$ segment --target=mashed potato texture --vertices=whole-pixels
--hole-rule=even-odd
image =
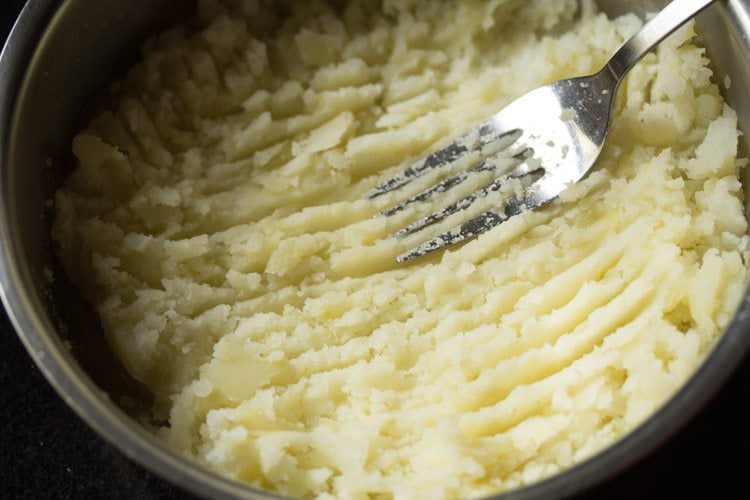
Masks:
[[[168,423],[156,432],[176,449],[229,477],[291,496],[330,498],[444,498],[481,496],[526,485],[565,469],[613,443],[659,408],[694,371],[730,321],[745,287],[745,234],[736,113],[723,102],[703,48],[694,45],[692,25],[680,30],[637,66],[619,91],[611,137],[595,172],[548,207],[515,218],[467,244],[406,266],[395,263],[395,255],[421,241],[388,236],[433,207],[419,207],[390,218],[372,216],[420,187],[369,201],[366,191],[530,89],[564,77],[594,72],[642,24],[634,15],[609,20],[588,1],[354,0],[348,2],[228,0],[200,2],[196,20],[149,40],[140,63],[113,88],[105,106],[72,143],[78,166],[56,197],[53,235],[68,273],[97,308],[110,343],[130,373],[154,392],[154,416]]]

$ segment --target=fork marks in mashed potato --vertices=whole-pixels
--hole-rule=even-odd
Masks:
[[[110,343],[131,374],[155,392],[155,413],[171,425],[158,431],[171,445],[228,476],[289,495],[331,497],[468,497],[519,487],[568,467],[615,441],[662,405],[695,369],[730,320],[744,288],[746,228],[738,172],[736,115],[721,99],[702,49],[692,44],[692,27],[684,28],[635,68],[622,90],[609,143],[597,171],[544,210],[520,216],[460,248],[404,268],[394,263],[401,244],[386,235],[432,208],[419,206],[389,219],[372,217],[393,199],[361,200],[366,190],[525,91],[561,77],[591,72],[640,24],[633,15],[609,21],[584,1],[580,20],[572,21],[577,2],[352,0],[339,10],[318,1],[201,1],[197,22],[149,40],[141,63],[113,87],[110,102],[72,142],[78,168],[57,195],[53,235],[69,275],[97,307]]]

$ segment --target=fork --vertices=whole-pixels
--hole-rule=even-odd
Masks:
[[[561,80],[525,94],[444,148],[432,153],[365,194],[365,198],[372,199],[398,189],[430,172],[448,172],[448,177],[416,195],[380,213],[389,216],[451,190],[479,174],[496,176],[490,183],[429,215],[420,219],[397,232],[397,238],[413,234],[441,221],[452,214],[465,210],[490,194],[533,174],[537,178],[507,199],[501,207],[483,211],[478,215],[398,256],[397,261],[401,263],[438,251],[484,233],[524,211],[538,208],[557,198],[568,186],[583,179],[591,169],[602,150],[609,128],[615,94],[621,81],[631,68],[657,44],[716,0],[674,0],[649,21],[619,49],[601,70],[592,75]],[[480,161],[470,168],[451,174],[469,154],[479,154]],[[515,159],[516,165],[502,173],[502,158]],[[503,157],[504,150],[516,153]]]

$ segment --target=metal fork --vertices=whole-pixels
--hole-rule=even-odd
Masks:
[[[591,169],[601,151],[608,132],[615,94],[623,77],[641,58],[666,37],[716,0],[674,0],[649,21],[621,47],[601,70],[593,75],[561,80],[525,94],[448,146],[433,153],[368,192],[365,196],[371,199],[395,190],[430,172],[449,171],[468,155],[478,153],[481,159],[477,165],[450,176],[426,190],[380,213],[388,216],[453,189],[477,174],[497,176],[493,181],[476,191],[411,224],[397,233],[399,237],[415,233],[473,205],[477,201],[509,184],[512,179],[522,179],[534,173],[539,177],[505,201],[504,206],[490,209],[398,256],[398,262],[405,262],[479,235],[524,211],[541,207],[556,198],[568,186],[581,180]],[[498,159],[503,157],[503,151],[512,151],[518,163],[508,171],[501,172]]]

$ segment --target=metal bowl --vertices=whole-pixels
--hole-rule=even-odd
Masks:
[[[186,2],[174,0],[34,0],[27,3],[0,56],[0,275],[2,299],[20,338],[49,382],[84,421],[133,460],[195,494],[212,498],[275,498],[277,496],[227,480],[182,457],[165,446],[136,421],[135,414],[148,403],[148,394],[125,371],[108,347],[95,314],[60,270],[50,238],[49,200],[71,168],[70,146],[74,132],[82,122],[87,102],[136,59],[142,40],[191,11]],[[554,498],[572,495],[607,479],[649,453],[693,417],[719,389],[745,357],[750,345],[750,295],[747,291],[733,321],[708,358],[690,380],[664,407],[629,435],[587,461],[542,482],[501,496],[505,498]],[[728,74],[733,83],[725,96],[738,112],[741,128],[747,133],[740,139],[743,155],[750,151],[750,95],[743,90],[750,87],[750,4],[741,0],[724,0],[711,7],[698,17],[699,28],[713,58],[719,79]],[[600,8],[613,16],[628,11],[642,15],[665,5],[665,1],[637,1],[599,0]],[[750,180],[743,178],[746,192],[750,192]]]

